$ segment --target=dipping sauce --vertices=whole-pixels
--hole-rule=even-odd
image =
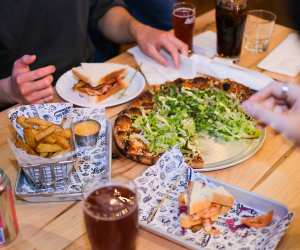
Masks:
[[[131,250],[135,249],[136,243],[136,238],[138,230],[138,210],[136,194],[131,190],[124,186],[113,185],[111,186],[104,186],[92,192],[84,201],[84,217],[89,239],[93,250],[98,250],[102,249],[109,250]]]
[[[98,122],[91,120],[88,120],[77,123],[74,127],[74,132],[76,135],[83,136],[89,136],[94,135],[98,133],[100,129],[100,125]]]

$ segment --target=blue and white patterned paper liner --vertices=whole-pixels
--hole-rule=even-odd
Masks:
[[[75,153],[77,160],[76,166],[71,173],[69,182],[67,186],[54,190],[51,188],[45,188],[37,189],[29,182],[24,182],[20,188],[22,194],[60,193],[58,194],[65,193],[66,195],[76,193],[81,193],[86,182],[91,180],[106,181],[110,179],[110,164],[109,160],[110,154],[109,143],[110,137],[109,124],[105,117],[105,110],[97,108],[89,109],[73,108],[73,105],[68,103],[55,103],[49,104],[28,105],[15,107],[9,110],[8,115],[12,125],[20,136],[23,136],[23,130],[16,122],[17,117],[22,115],[26,117],[39,117],[57,124],[61,124],[63,117],[67,120],[67,127],[70,127],[71,123],[87,119],[87,118],[96,120],[100,123],[101,127],[97,143],[97,145],[92,148],[78,148]],[[24,153],[25,161],[29,161],[27,163],[34,164],[30,155]]]
[[[222,233],[217,236],[208,235],[202,230],[194,233],[190,230],[183,231],[179,223],[178,194],[186,190],[186,181],[185,170],[187,166],[184,162],[183,156],[177,147],[164,154],[156,164],[145,171],[143,175],[135,180],[139,194],[139,218],[141,225],[150,230],[167,236],[175,241],[179,242],[188,247],[195,249],[205,249],[209,250],[220,249],[240,250],[263,249],[275,249],[281,238],[285,233],[294,215],[290,214],[285,218],[274,218],[272,224],[268,227],[261,229],[242,228],[234,232],[229,229],[226,220],[230,219],[238,222],[241,217],[257,215],[260,213],[252,208],[248,208],[242,204],[235,203],[231,211],[219,218],[214,224]],[[160,207],[151,223],[147,224],[148,217],[151,212],[165,195],[169,191],[167,198]],[[192,179],[206,183],[210,186],[214,186],[204,176],[194,171]],[[180,180],[175,190],[171,190],[177,180]]]
[[[72,110],[73,105],[66,103],[52,103],[50,104],[46,104],[26,105],[14,107],[8,111],[8,117],[12,125],[16,131],[18,135],[22,138],[24,137],[23,129],[16,121],[19,116],[32,117],[38,117],[56,124],[61,124],[63,118],[67,116]],[[37,156],[27,154],[26,152],[16,147],[12,141],[8,140],[8,143],[17,160],[19,165],[22,166],[33,165],[54,163],[67,160],[74,155],[74,151],[68,153],[54,158],[44,158]],[[70,120],[68,120],[65,123],[68,128],[70,125]]]

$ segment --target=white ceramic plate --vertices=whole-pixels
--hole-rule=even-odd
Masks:
[[[108,63],[91,63],[90,65],[98,70],[104,75],[116,70],[123,68],[127,68],[128,72],[125,80],[128,84],[128,88],[126,90],[122,90],[106,99],[100,102],[96,102],[90,97],[84,94],[72,90],[72,88],[78,81],[73,75],[71,70],[62,75],[57,82],[56,86],[56,90],[59,96],[66,101],[82,107],[92,108],[97,107],[110,107],[122,104],[127,102],[133,99],[142,93],[145,86],[145,79],[141,74],[131,67],[127,65]]]

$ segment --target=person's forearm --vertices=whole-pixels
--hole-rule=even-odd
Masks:
[[[13,93],[11,83],[11,79],[9,76],[8,78],[2,79],[0,79],[0,104],[11,104],[15,103],[13,96]]]
[[[106,37],[114,42],[119,43],[125,43],[132,42],[136,41],[136,35],[139,29],[144,25],[140,23],[131,16],[125,8],[121,7],[114,7],[108,11],[105,16],[100,19],[98,23],[98,28],[101,33]]]

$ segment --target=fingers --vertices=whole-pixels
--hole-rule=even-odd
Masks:
[[[18,74],[26,72],[30,69],[29,68],[28,66],[33,63],[36,59],[36,56],[34,55],[24,55],[24,56],[17,60],[14,64],[14,73]]]
[[[189,49],[188,45],[183,42],[175,37],[173,34],[172,36],[170,36],[169,40],[175,47],[176,45],[177,50],[183,55],[187,57],[189,54]]]
[[[249,101],[253,101],[260,102],[264,101],[269,98],[272,97],[276,97],[274,98],[280,99],[282,98],[282,94],[281,85],[278,83],[273,83],[269,85],[262,90],[257,93],[251,97],[250,96]]]
[[[33,63],[36,59],[36,55],[25,55],[21,58],[21,62],[25,65],[29,65]]]
[[[53,96],[50,96],[39,100],[35,102],[35,104],[39,104],[48,103],[52,101],[53,101]]]
[[[273,110],[275,108],[276,102],[275,98],[274,97],[270,97],[270,98],[266,100],[262,103],[265,107],[266,109]]]
[[[31,93],[37,91],[39,91],[46,88],[51,86],[53,81],[53,77],[52,74],[41,79],[36,81],[28,82],[23,83],[19,86],[20,92],[23,96],[26,96]]]
[[[31,95],[27,96],[26,100],[27,102],[32,104],[33,103],[44,103],[44,102],[52,100],[54,95],[54,91],[52,86],[49,87],[41,90],[33,92]]]
[[[155,47],[151,46],[148,49],[147,54],[159,63],[165,66],[168,66],[168,62],[167,61],[160,53]]]
[[[274,111],[275,113],[279,113],[282,114],[287,112],[288,110],[288,108],[284,105],[277,105],[276,107],[275,105]]]
[[[168,40],[163,40],[162,43],[162,47],[170,54],[172,58],[176,68],[178,68],[180,64],[180,57],[179,52],[176,46],[172,45],[174,44]]]
[[[164,32],[144,25],[144,30],[137,33],[139,37],[137,39],[139,45],[142,50],[146,54],[151,57],[159,63],[165,66],[169,66],[167,60],[161,55],[160,50],[163,49],[169,53],[176,67],[178,68],[180,64],[180,53],[188,57],[188,46],[184,43],[175,37],[173,33],[169,32]]]
[[[260,103],[250,102],[248,101],[243,104],[245,111],[251,116],[274,128],[277,131],[283,134],[287,138],[295,142],[300,146],[300,136],[299,129],[300,121],[298,113],[290,113],[284,112],[284,106],[282,110],[276,110],[272,111],[268,109]]]
[[[44,77],[48,75],[50,75],[54,73],[56,69],[55,67],[51,65],[52,66],[48,66],[31,71],[21,74],[16,77],[16,81],[19,85],[23,83],[33,81]]]
[[[264,123],[265,124],[272,126],[275,130],[282,132],[283,132],[285,125],[285,115],[281,113],[275,112],[266,108],[263,104],[258,103],[250,101],[246,101],[248,102],[243,103],[243,107],[246,112],[252,117]]]

